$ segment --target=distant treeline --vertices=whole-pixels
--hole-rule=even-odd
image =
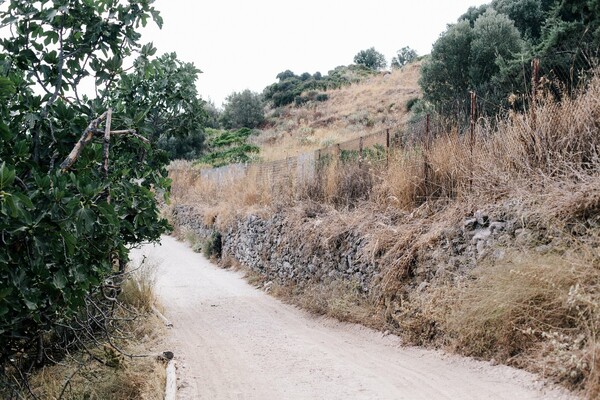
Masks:
[[[289,70],[282,72],[277,75],[277,82],[265,88],[263,94],[264,98],[267,102],[271,102],[274,107],[278,107],[294,103],[297,105],[301,105],[311,100],[318,101],[324,101],[328,99],[327,94],[318,92],[338,88],[344,85],[360,81],[363,78],[377,72],[374,69],[364,65],[357,64],[346,66],[340,66],[330,71],[327,75],[323,75],[319,72],[312,74],[306,72],[300,75],[295,74]]]

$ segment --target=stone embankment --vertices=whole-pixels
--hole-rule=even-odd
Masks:
[[[232,258],[246,267],[264,276],[267,281],[275,280],[288,284],[299,284],[309,281],[329,281],[342,279],[354,281],[366,292],[370,290],[372,280],[379,271],[379,264],[364,250],[367,240],[358,232],[348,232],[335,238],[318,238],[319,220],[308,218],[299,225],[290,221],[285,214],[278,212],[265,219],[257,215],[249,215],[240,219],[221,233],[223,258]],[[191,230],[201,238],[208,239],[215,230],[204,223],[202,214],[191,206],[177,206],[173,213],[175,223],[180,227]]]
[[[406,269],[400,278],[403,282],[403,290],[422,289],[428,286],[462,278],[483,258],[503,259],[504,255],[502,248],[529,240],[531,233],[522,227],[518,220],[505,221],[492,219],[482,212],[476,212],[474,216],[466,219],[460,225],[448,227],[429,237],[433,238],[424,245],[418,237],[426,237],[430,227],[423,225],[403,249],[383,249],[372,243],[378,236],[362,227],[343,229],[330,236],[322,232],[322,225],[331,224],[333,219],[326,216],[300,215],[279,211],[265,217],[254,214],[241,217],[220,232],[222,240],[222,255],[224,259],[232,259],[263,276],[266,281],[277,281],[285,284],[300,285],[309,282],[328,282],[338,280],[354,281],[366,294],[375,291],[381,294],[380,288],[374,289],[380,281],[384,267],[395,264],[400,260]],[[179,205],[173,211],[174,223],[180,227],[192,231],[202,239],[207,239],[215,232],[214,228],[205,224],[202,212],[190,205]]]

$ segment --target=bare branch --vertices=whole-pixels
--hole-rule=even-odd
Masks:
[[[67,379],[64,385],[58,398],[60,400],[61,398],[62,400],[67,388],[71,386],[71,381],[80,371],[85,365],[84,363],[80,363],[79,365],[74,371]]]
[[[105,179],[108,179],[109,156],[110,144],[111,127],[112,121],[112,109],[108,109],[105,126],[103,149],[104,161],[103,165],[104,175]],[[110,203],[110,194],[108,200]]]
[[[112,131],[109,133],[113,136],[123,136],[125,135],[134,137],[138,139],[147,144],[149,144],[150,140],[139,134],[138,134],[136,130],[131,129],[129,130],[120,130]],[[98,129],[93,131],[94,135],[99,136],[104,135],[104,131]]]
[[[67,158],[63,162],[59,167],[64,171],[68,170],[76,161],[80,155],[86,145],[93,139],[94,135],[94,131],[98,129],[98,125],[107,118],[107,111],[98,118],[92,121],[83,133],[81,137]]]

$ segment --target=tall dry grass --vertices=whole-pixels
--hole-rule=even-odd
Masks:
[[[600,392],[600,362],[598,358],[600,347],[600,258],[587,241],[575,240],[570,242],[568,248],[541,254],[532,250],[514,249],[501,261],[486,264],[473,272],[472,278],[465,287],[451,291],[455,300],[449,313],[440,318],[441,326],[452,339],[451,344],[462,353],[488,359],[493,358],[499,361],[531,369],[574,388],[584,388],[590,398],[596,398]]]
[[[580,180],[597,172],[600,155],[599,141],[600,109],[600,78],[595,77],[584,92],[578,97],[557,102],[550,98],[541,99],[537,107],[535,125],[529,115],[514,113],[496,123],[478,127],[475,146],[471,148],[468,137],[451,132],[437,136],[428,147],[420,144],[394,151],[388,168],[367,165],[359,170],[356,165],[331,162],[320,169],[312,182],[298,182],[294,177],[274,183],[272,177],[260,175],[252,169],[243,179],[225,177],[221,182],[203,181],[191,164],[180,163],[172,167],[173,191],[172,196],[175,200],[222,206],[228,204],[227,208],[239,209],[248,206],[267,206],[286,203],[303,198],[313,198],[341,207],[350,203],[343,198],[375,202],[383,206],[395,206],[408,210],[431,200],[467,198],[475,196],[495,197],[507,195],[534,182],[542,186],[548,181],[557,179]]]
[[[156,356],[165,333],[163,324],[150,310],[155,301],[155,282],[156,264],[149,259],[139,265],[131,266],[119,298],[122,310],[116,311],[115,322],[119,324],[111,340],[101,337],[76,345],[58,361],[43,367],[33,373],[29,380],[30,392],[23,391],[15,397],[10,396],[5,398],[60,400],[61,399],[91,399],[156,400],[163,399],[166,380],[165,366]],[[4,394],[0,389],[0,397]]]

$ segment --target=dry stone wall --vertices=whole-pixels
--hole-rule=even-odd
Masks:
[[[328,282],[341,279],[354,282],[366,293],[372,293],[378,282],[383,267],[402,257],[409,256],[409,271],[401,278],[403,290],[408,292],[463,279],[481,261],[489,258],[497,260],[504,258],[504,248],[532,241],[539,243],[544,239],[524,228],[517,218],[492,218],[480,211],[463,221],[462,225],[450,226],[439,234],[428,246],[414,247],[410,244],[399,254],[386,254],[385,250],[375,255],[368,241],[372,232],[360,232],[359,228],[342,230],[331,238],[320,234],[322,218],[290,212],[278,211],[266,217],[253,214],[241,217],[221,233],[222,241],[222,256],[233,259],[263,276],[266,280],[298,285],[313,282]],[[205,225],[202,213],[192,206],[183,205],[175,207],[173,214],[176,225],[192,231],[202,238],[209,238],[215,229]]]
[[[346,232],[336,237],[325,240],[314,233],[318,228],[318,220],[307,217],[300,225],[291,223],[283,212],[276,212],[266,219],[257,215],[249,215],[240,219],[222,233],[222,257],[231,257],[247,267],[263,275],[268,280],[275,280],[288,284],[300,284],[313,281],[325,282],[341,279],[355,282],[365,293],[370,290],[372,281],[379,271],[379,267],[365,249],[366,239],[358,232]],[[177,225],[191,230],[202,238],[208,238],[214,230],[203,223],[202,214],[191,206],[177,206],[174,211],[173,216]]]

